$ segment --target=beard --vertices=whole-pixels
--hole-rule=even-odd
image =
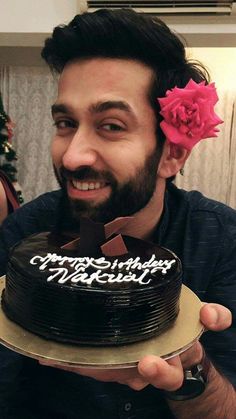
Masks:
[[[157,177],[157,170],[161,155],[160,151],[156,147],[153,153],[148,156],[142,166],[137,169],[135,175],[123,184],[119,184],[112,173],[105,171],[97,171],[89,167],[82,168],[72,172],[61,166],[58,171],[54,168],[56,177],[61,187],[63,192],[64,210],[68,219],[73,223],[78,223],[81,217],[88,217],[97,222],[107,223],[118,217],[131,216],[146,206],[152,197],[156,187]],[[106,182],[111,188],[111,192],[110,197],[103,202],[96,205],[82,200],[68,198],[66,184],[71,178],[81,181],[87,181],[92,178],[95,182]]]

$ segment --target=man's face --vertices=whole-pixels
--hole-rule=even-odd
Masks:
[[[145,207],[151,198],[156,187],[157,169],[160,156],[156,144],[156,122],[154,112],[148,101],[148,93],[152,78],[152,71],[140,63],[128,60],[108,59],[100,58],[77,61],[66,66],[59,81],[58,97],[52,111],[56,127],[56,132],[52,144],[52,156],[57,176],[62,187],[68,197],[73,217],[88,216],[97,221],[107,222],[119,216],[131,215]]]

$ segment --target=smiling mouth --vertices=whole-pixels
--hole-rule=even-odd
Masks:
[[[92,181],[80,181],[73,179],[69,182],[71,182],[72,187],[80,191],[96,190],[104,188],[106,186],[108,186],[108,184],[104,182]]]

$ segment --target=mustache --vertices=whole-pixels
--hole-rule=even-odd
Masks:
[[[62,166],[59,170],[59,175],[62,181],[70,180],[71,179],[75,179],[79,181],[82,181],[91,180],[91,178],[96,181],[102,181],[110,184],[114,184],[114,186],[117,182],[113,175],[110,172],[106,171],[98,171],[94,169],[89,167],[85,167],[74,171],[71,171]]]

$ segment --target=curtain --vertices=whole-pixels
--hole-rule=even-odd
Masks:
[[[220,131],[217,138],[203,140],[195,146],[185,165],[184,172],[184,176],[178,174],[176,180],[177,186],[187,190],[198,190],[210,198],[226,203],[236,208],[236,168],[235,164],[236,142],[236,126],[235,114],[233,116],[236,99],[236,92],[227,92],[218,90],[219,101],[216,107],[216,112],[225,123],[219,126]]]
[[[50,108],[56,97],[56,80],[46,66],[31,67],[13,66],[11,67],[0,67],[0,89],[2,93],[5,109],[16,124],[13,143],[18,155],[17,165],[19,182],[26,202],[47,191],[53,190],[58,187],[53,172],[50,154],[50,144],[53,133],[52,119],[50,113]],[[177,174],[176,183],[178,187],[188,190],[196,189],[211,198],[228,204],[236,209],[236,92],[230,91],[218,90],[219,100],[216,110],[217,114],[224,120],[224,124],[220,126],[219,138],[203,140],[194,148],[184,168],[184,176]]]
[[[9,115],[15,124],[14,135],[12,142],[17,154],[18,159],[16,165],[18,173],[18,179],[23,195],[25,202],[29,201],[44,192],[49,191],[58,187],[54,176],[50,154],[50,143],[53,132],[53,125],[50,110],[50,108],[56,96],[56,79],[46,67],[28,67],[14,66],[0,68],[0,89],[2,93],[3,101],[5,110]]]
[[[232,110],[232,120],[231,133],[230,152],[229,150],[230,155],[229,170],[229,186],[227,190],[227,197],[226,201],[231,207],[236,208],[236,99]]]

